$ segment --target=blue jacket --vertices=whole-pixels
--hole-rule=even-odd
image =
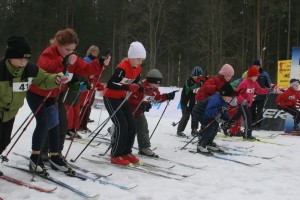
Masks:
[[[222,107],[228,108],[228,103],[223,100],[222,96],[218,93],[217,93],[213,95],[204,100],[199,103],[196,104],[193,111],[194,112],[198,115],[201,115],[201,118],[204,119],[211,119],[217,117],[220,113],[219,109]],[[226,113],[222,114],[221,118],[225,120],[229,120],[230,119],[227,111]]]

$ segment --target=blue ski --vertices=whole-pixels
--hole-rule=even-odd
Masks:
[[[212,157],[218,159],[226,160],[229,161],[233,162],[247,166],[252,167],[258,165],[260,165],[260,163],[256,163],[250,164],[252,163],[247,163],[240,161],[224,157],[218,156],[211,152],[209,153],[205,153],[207,154],[196,152],[198,151],[189,150],[189,152],[195,154],[199,154]]]

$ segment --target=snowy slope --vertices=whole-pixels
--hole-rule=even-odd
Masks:
[[[258,142],[247,142],[237,139],[217,138],[216,142],[220,145],[236,148],[253,146],[247,154],[259,156],[278,156],[270,160],[243,156],[222,156],[250,163],[261,163],[259,166],[249,167],[237,163],[189,153],[188,150],[179,150],[189,140],[175,137],[176,129],[171,124],[178,121],[180,117],[180,112],[174,110],[163,117],[152,139],[152,146],[157,148],[155,152],[162,157],[197,166],[208,165],[205,169],[197,170],[177,165],[168,171],[185,174],[197,173],[193,176],[180,181],[167,179],[115,167],[107,161],[107,164],[95,164],[79,158],[76,164],[93,172],[104,173],[114,173],[107,180],[120,184],[138,183],[138,187],[128,191],[122,190],[112,186],[71,178],[50,170],[52,175],[91,195],[100,194],[96,199],[137,200],[155,200],[161,199],[168,200],[195,199],[214,200],[218,199],[227,200],[264,200],[268,199],[277,200],[289,200],[299,199],[300,165],[299,151],[300,147],[300,137],[294,136],[279,136],[273,139],[263,139],[267,141],[287,145],[266,144]],[[75,200],[83,198],[74,193],[59,186],[52,194],[46,194],[9,183],[0,179],[0,197],[6,200],[14,200],[21,199],[34,200],[38,199],[51,200],[71,199]],[[12,151],[30,156],[31,138],[35,122],[33,122]],[[29,182],[32,177],[24,173],[7,167],[1,163],[0,168],[7,175]],[[149,131],[152,132],[166,104],[162,104],[160,109],[151,111],[148,115]],[[100,123],[108,117],[106,110],[93,109],[91,118],[96,121],[88,126],[93,130],[97,127],[101,112]],[[104,161],[106,160],[93,157],[90,155],[102,153],[108,148],[102,143],[98,148],[90,147],[81,156]],[[18,114],[15,126],[15,131],[28,115],[30,111],[26,103]],[[75,158],[84,147],[84,144],[74,143],[67,158]],[[27,161],[20,157],[9,153],[10,165],[27,164]],[[53,188],[54,184],[36,177],[36,182],[31,183],[48,188]],[[267,137],[275,132],[254,131],[254,135],[258,137]],[[160,165],[168,165],[163,162],[146,159],[142,160]],[[177,104],[174,100],[175,105],[169,106],[167,110],[177,109]],[[192,149],[196,148],[195,143],[187,146]],[[106,134],[107,125],[100,134]],[[190,133],[189,123],[185,132]],[[67,140],[65,150],[69,144]],[[137,154],[137,149],[132,151]]]

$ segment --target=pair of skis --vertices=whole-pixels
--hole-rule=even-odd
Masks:
[[[169,169],[173,168],[173,166],[164,167],[156,166],[152,164],[146,163],[148,164],[137,163],[135,164],[131,163],[128,165],[120,165],[112,164],[108,162],[109,158],[103,158],[105,159],[104,161],[100,160],[96,160],[88,158],[84,158],[83,156],[83,159],[96,164],[104,164],[120,168],[129,170],[136,171],[143,173],[149,174],[155,176],[164,178],[177,180],[181,180],[185,178],[189,177],[195,174],[196,173],[190,174],[181,174],[170,171]],[[95,155],[93,156],[99,158],[99,156]]]
[[[199,154],[211,157],[218,159],[224,160],[236,163],[250,167],[256,166],[262,164],[260,163],[248,163],[244,162],[229,158],[220,156],[215,153],[216,152],[205,153],[201,153],[194,150],[189,150],[189,152],[195,154]]]
[[[92,196],[85,193],[75,188],[70,185],[63,182],[49,175],[41,174],[37,173],[36,175],[42,178],[52,182],[65,188],[83,197],[88,198],[94,198],[98,196],[99,196],[99,194]],[[32,172],[26,169],[21,167],[5,165],[7,166],[24,172],[30,174],[32,174]],[[37,189],[35,190],[40,191],[40,188],[33,187],[32,189]],[[14,182],[12,183],[16,183],[16,184],[18,183]],[[45,190],[44,188],[43,190]]]

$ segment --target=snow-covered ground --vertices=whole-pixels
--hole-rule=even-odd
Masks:
[[[84,192],[91,195],[101,194],[94,199],[125,200],[179,200],[183,199],[224,200],[264,200],[268,199],[277,200],[292,200],[299,199],[300,193],[299,187],[300,177],[300,159],[299,155],[300,145],[300,137],[294,136],[285,136],[281,135],[272,139],[262,139],[266,141],[273,142],[278,144],[268,144],[257,142],[242,141],[236,138],[225,139],[218,137],[215,141],[220,145],[236,148],[243,147],[251,147],[246,154],[260,156],[278,156],[270,160],[265,160],[260,158],[241,156],[221,156],[249,163],[262,163],[256,166],[250,167],[232,162],[190,153],[186,150],[179,150],[189,140],[175,137],[176,127],[171,126],[172,122],[178,122],[180,115],[177,109],[177,102],[174,101],[174,105],[170,104],[165,115],[162,119],[152,139],[152,147],[158,147],[155,151],[161,157],[195,166],[208,166],[201,170],[189,168],[177,165],[168,171],[185,174],[197,173],[182,180],[172,180],[134,171],[119,168],[109,163],[103,164],[94,164],[80,158],[75,163],[79,166],[84,167],[92,172],[101,173],[114,173],[107,180],[115,183],[127,185],[137,183],[138,187],[128,191],[120,189],[110,185],[103,185],[90,181],[82,181],[78,179],[67,177],[57,172],[49,170],[50,174]],[[0,179],[0,197],[6,200],[17,200],[21,199],[34,200],[39,199],[48,200],[55,200],[68,199],[77,200],[84,199],[73,192],[37,177],[32,183],[45,188],[58,187],[53,193],[43,193],[13,184]],[[33,121],[12,151],[30,156],[32,132],[35,122]],[[1,163],[0,168],[5,174],[27,182],[31,181],[31,176],[17,170],[6,167]],[[162,104],[159,110],[154,108],[147,115],[150,133],[155,127],[166,104]],[[91,117],[95,122],[89,124],[89,128],[93,130],[97,127],[99,118],[101,122],[108,117],[107,111],[93,108]],[[99,147],[89,147],[81,156],[104,161],[106,160],[93,157],[90,155],[102,153],[108,148],[102,143]],[[17,129],[30,112],[26,103],[18,114],[14,129]],[[75,158],[85,145],[74,142],[67,159]],[[13,165],[28,164],[25,159],[10,153],[8,156],[10,160],[7,164]],[[276,132],[260,131],[254,131],[253,135],[259,137],[266,137]],[[164,162],[140,158],[144,161],[159,165],[170,165]],[[109,123],[100,134],[106,134],[106,130],[112,122]],[[190,124],[188,124],[185,132],[190,135]],[[195,143],[187,146],[192,149],[196,148]],[[66,151],[69,144],[67,140],[65,149]],[[137,149],[132,151],[137,154]]]

